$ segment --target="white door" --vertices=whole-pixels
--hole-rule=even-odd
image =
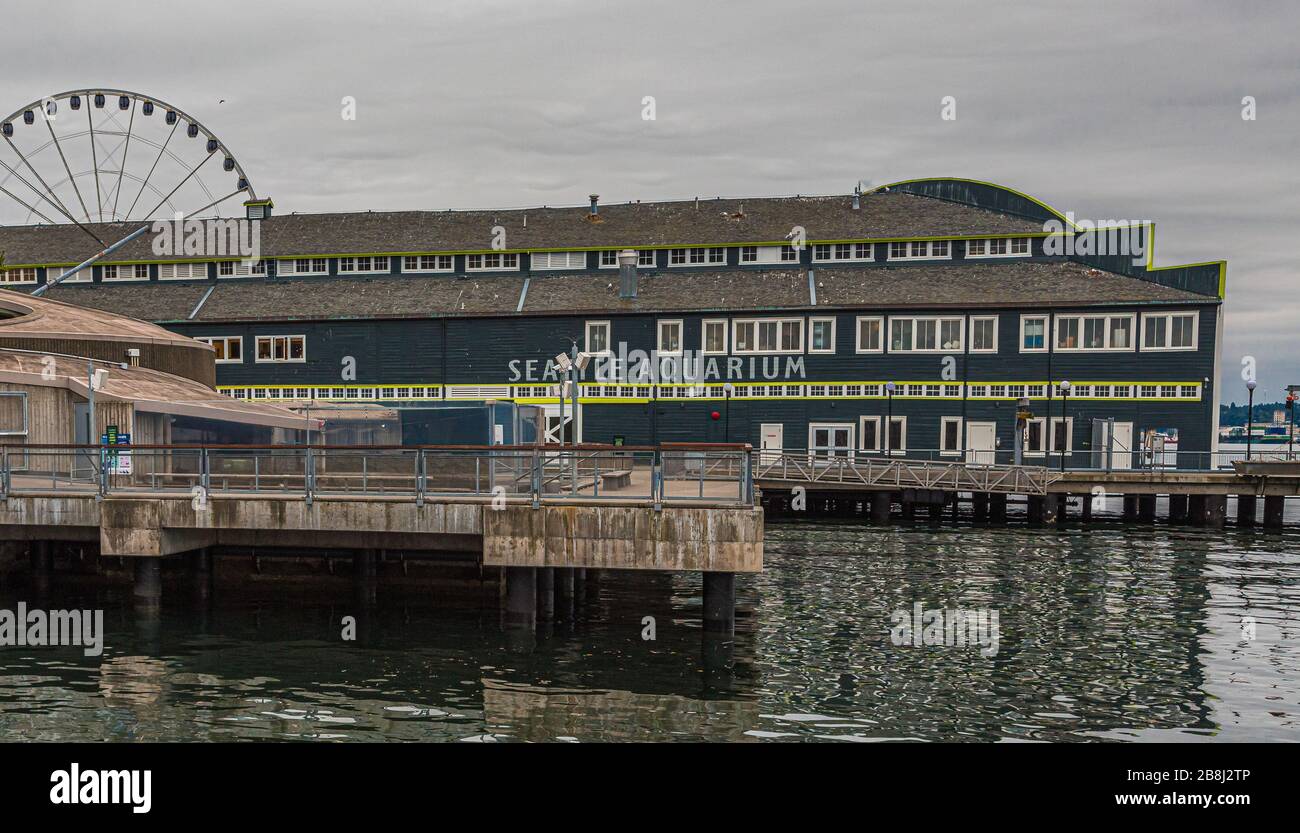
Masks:
[[[967,434],[967,464],[990,465],[996,463],[996,423],[990,422],[968,422],[966,426]]]
[[[783,450],[783,423],[763,423],[761,427],[761,460],[766,463],[776,462]]]
[[[835,458],[852,459],[854,448],[854,426],[850,423],[814,423],[809,426],[808,448],[811,457],[816,460],[827,460]]]
[[[561,406],[548,404],[543,406],[545,431],[543,440],[547,444],[572,444],[576,441],[581,443],[581,423],[580,414],[576,426],[576,432],[571,406],[567,403],[561,420]]]
[[[1111,469],[1132,469],[1133,454],[1133,424],[1129,422],[1115,422],[1110,444],[1111,452]]]

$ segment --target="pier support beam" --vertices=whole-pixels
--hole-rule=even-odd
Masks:
[[[39,540],[30,542],[29,552],[30,564],[33,574],[39,579],[47,579],[53,570],[53,552],[52,543],[48,541]]]
[[[161,602],[161,559],[157,557],[142,557],[134,557],[134,578],[133,595],[137,604],[148,606],[158,606]]]
[[[554,620],[556,599],[555,586],[555,568],[536,568],[536,613],[538,622],[549,622]]]
[[[979,524],[983,524],[987,523],[989,519],[990,501],[990,496],[986,493],[973,493],[972,497],[973,517],[974,523]]]
[[[1091,524],[1093,511],[1093,496],[1090,492],[1089,494],[1080,495],[1080,520],[1083,525]]]
[[[556,567],[554,571],[554,616],[556,621],[571,621],[574,617],[575,587],[574,568],[564,568]]]
[[[890,518],[893,496],[891,492],[883,491],[879,491],[870,493],[870,518],[873,523],[887,524]]]
[[[191,585],[196,601],[204,602],[212,596],[213,573],[213,562],[211,550],[206,548],[200,548],[192,552],[190,564]]]
[[[536,619],[537,584],[536,567],[506,567],[505,572],[505,622],[507,626],[514,627],[530,628],[534,627]]]
[[[1227,495],[1190,495],[1189,500],[1189,522],[1195,526],[1203,526],[1215,529],[1222,529],[1226,518]]]
[[[1030,526],[1040,526],[1045,522],[1047,513],[1046,506],[1046,500],[1043,496],[1029,495],[1027,501],[1028,522]]]
[[[1055,521],[1058,526],[1065,526],[1069,520],[1068,512],[1069,500],[1069,494],[1056,494],[1048,496],[1048,506],[1055,505],[1054,516]]]
[[[1138,495],[1123,495],[1123,513],[1122,518],[1124,522],[1131,523],[1137,521],[1138,511]]]
[[[362,606],[373,606],[377,600],[377,551],[373,549],[356,550],[353,555],[354,571],[354,587],[356,591],[358,604]]]
[[[927,517],[929,528],[936,529],[941,527],[945,508],[945,504],[941,503],[932,502],[927,504]]]
[[[1241,494],[1237,496],[1237,513],[1236,522],[1239,527],[1251,527],[1255,525],[1257,512],[1257,499],[1255,495],[1245,494]]]
[[[1156,495],[1152,494],[1145,494],[1137,496],[1138,521],[1145,524],[1149,524],[1155,522],[1156,512]]]
[[[1171,523],[1186,523],[1188,520],[1189,504],[1189,496],[1184,494],[1180,495],[1169,495],[1169,501],[1168,518]]]
[[[1007,520],[1007,494],[994,493],[989,495],[989,521],[993,524],[1005,524]]]
[[[1266,529],[1282,529],[1284,520],[1286,498],[1280,495],[1265,496],[1264,507],[1264,525]]]
[[[729,634],[734,633],[735,617],[735,574],[728,572],[704,572],[703,577],[703,611],[704,627],[706,631]]]

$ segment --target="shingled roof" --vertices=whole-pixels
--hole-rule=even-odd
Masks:
[[[531,276],[522,310],[518,308],[525,281],[523,276],[476,278],[421,276],[369,278],[286,278],[230,281],[187,286],[98,284],[57,286],[47,294],[58,300],[158,322],[186,320],[204,292],[213,290],[193,320],[207,322],[314,320],[668,312],[812,309],[807,269],[664,270],[639,275],[637,299],[619,299],[617,273]],[[1031,307],[1139,303],[1206,303],[1218,300],[1071,262],[1033,262],[975,263],[958,261],[865,267],[818,267],[813,271],[818,309]]]
[[[593,218],[588,207],[536,208],[490,211],[416,211],[277,215],[263,221],[260,233],[261,255],[269,257],[480,251],[492,248],[494,226],[505,228],[507,250],[648,247],[776,242],[786,240],[796,225],[804,228],[808,241],[1042,233],[1041,222],[958,203],[900,192],[880,191],[862,195],[860,210],[852,209],[852,196],[715,199],[601,205]],[[0,227],[0,247],[9,266],[78,263],[103,248],[76,226]],[[107,258],[106,263],[185,259],[154,255],[149,233]],[[139,225],[116,223],[87,226],[107,243],[122,239]]]

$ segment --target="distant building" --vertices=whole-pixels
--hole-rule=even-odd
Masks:
[[[549,440],[566,435],[589,442],[744,441],[771,449],[811,449],[824,456],[902,454],[985,461],[992,449],[1012,447],[1017,399],[1028,397],[1033,415],[1026,436],[1029,458],[1061,450],[1081,464],[1102,444],[1131,449],[1153,430],[1177,435],[1181,451],[1209,450],[1217,443],[1219,353],[1225,264],[1153,267],[1150,225],[1132,230],[1141,253],[1097,253],[1086,232],[1043,203],[1002,186],[952,178],[900,182],[862,195],[701,200],[513,210],[278,215],[262,220],[262,261],[158,258],[144,238],[50,297],[149,320],[213,344],[218,389],[243,401],[277,403],[360,403],[400,409],[492,400],[540,406]],[[11,284],[34,286],[55,267],[75,264],[95,247],[76,227],[0,228]],[[561,378],[550,360],[573,344],[598,357],[583,374],[577,414],[557,400]],[[633,251],[635,279],[620,278],[620,251]],[[103,231],[105,240],[130,230],[121,226]],[[1061,381],[1073,383],[1063,404]]]

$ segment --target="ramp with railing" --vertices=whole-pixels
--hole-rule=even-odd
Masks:
[[[954,461],[950,462],[865,457],[819,456],[805,452],[780,452],[763,451],[754,453],[753,478],[759,486],[781,487],[798,485],[879,490],[917,489],[1031,495],[1045,495],[1050,485],[1061,477],[1060,473],[1041,466],[985,465]]]

